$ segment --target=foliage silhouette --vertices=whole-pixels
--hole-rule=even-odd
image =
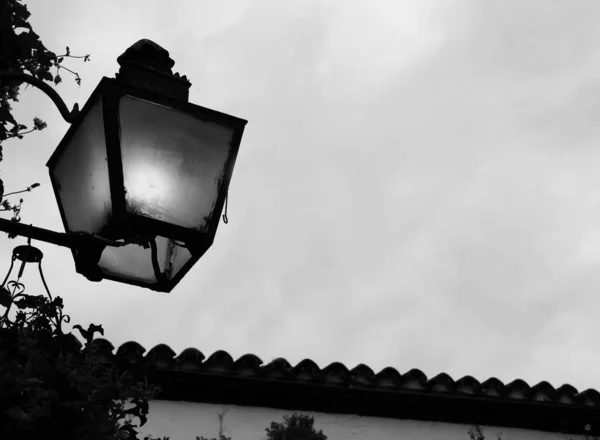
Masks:
[[[70,48],[66,47],[65,54],[58,55],[47,49],[28,21],[31,14],[21,0],[0,0],[0,70],[7,70],[26,73],[42,81],[56,85],[62,82],[61,69],[73,75],[77,84],[81,85],[81,79],[78,73],[63,65],[65,58],[83,59],[84,62],[90,61],[90,55],[78,56],[71,55]],[[23,139],[24,135],[45,129],[48,125],[38,117],[33,117],[32,129],[16,120],[12,112],[11,102],[18,102],[21,83],[17,80],[3,79],[0,85],[0,161],[3,161],[3,142],[12,138]],[[10,203],[5,199],[4,182],[0,178],[0,202],[2,207],[1,211],[13,211],[13,221],[20,221],[19,213],[21,208],[22,200],[17,204]]]
[[[66,47],[65,53],[59,56],[47,49],[28,21],[31,14],[21,0],[1,0],[0,5],[0,70],[12,70],[27,73],[42,81],[57,85],[63,81],[59,71],[63,70],[73,75],[77,84],[81,85],[81,79],[78,73],[63,65],[65,58],[83,59],[84,62],[90,61],[90,55],[79,56],[71,55],[70,48]],[[2,160],[1,143],[7,139],[15,137],[21,139],[25,134],[46,128],[46,123],[36,117],[33,121],[33,128],[28,131],[26,126],[16,121],[11,112],[12,108],[10,102],[18,102],[18,97],[20,90],[20,82],[13,80],[4,81],[0,90],[0,160]]]
[[[133,364],[122,359],[115,360],[106,349],[107,341],[94,339],[95,333],[104,334],[102,326],[91,324],[87,330],[78,325],[72,327],[79,331],[85,340],[84,345],[71,333],[63,333],[62,322],[69,322],[69,317],[63,314],[63,300],[59,297],[51,299],[41,295],[24,294],[24,285],[11,280],[0,288],[0,310],[4,310],[0,323],[0,381],[0,425],[6,438],[32,439],[43,437],[80,440],[137,439],[135,419],[139,420],[140,426],[146,422],[148,411],[148,400],[156,395],[159,390],[138,379],[149,374],[145,364]]]
[[[314,427],[314,418],[307,415],[294,414],[290,416],[284,416],[284,420],[282,423],[272,422],[270,427],[266,429],[268,440],[326,440],[327,436],[321,430],[317,431]]]
[[[160,390],[147,384],[145,378],[151,373],[145,365],[113,358],[109,341],[94,339],[95,334],[104,335],[103,326],[91,324],[85,329],[78,325],[73,326],[85,341],[84,345],[71,333],[64,333],[61,325],[71,319],[63,313],[63,300],[59,297],[26,294],[24,285],[17,281],[5,280],[0,287],[0,408],[0,430],[3,438],[24,440],[44,438],[59,438],[63,440],[136,440],[138,434],[136,428],[146,422],[149,407],[148,402]],[[87,63],[89,56],[72,56],[68,46],[64,55],[57,55],[46,48],[28,21],[30,14],[21,0],[0,0],[0,69],[26,73],[56,86],[63,81],[59,73],[63,70],[73,75],[78,85],[82,81],[77,73],[63,65],[65,58],[80,58]],[[0,162],[2,158],[2,142],[12,138],[22,139],[25,134],[44,129],[47,124],[36,116],[31,129],[17,121],[12,114],[11,102],[18,102],[20,83],[15,80],[3,80],[0,84]],[[29,191],[40,185],[36,183],[23,190],[5,194],[4,183],[0,178],[0,211],[13,211],[13,221],[20,221],[19,214],[23,200],[16,204],[9,203],[5,196]]]

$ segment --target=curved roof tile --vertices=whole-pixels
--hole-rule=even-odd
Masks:
[[[427,378],[425,374],[421,370],[417,369],[412,369],[402,375],[402,387],[406,388],[418,390],[423,390],[427,389]]]
[[[568,384],[565,384],[556,389],[557,396],[556,399],[558,403],[573,404],[577,402],[576,395],[578,394],[578,390],[574,387]]]
[[[202,365],[202,367],[204,370],[212,372],[225,373],[231,372],[233,370],[234,362],[233,358],[227,352],[222,350],[218,350],[211,355]]]
[[[460,379],[456,381],[455,387],[457,392],[469,395],[476,395],[481,394],[481,384],[476,379],[471,376],[465,376]]]
[[[505,385],[499,379],[492,377],[481,383],[481,389],[484,395],[491,397],[499,397],[503,396],[504,389]]]
[[[134,341],[130,341],[121,345],[118,349],[116,355],[125,359],[131,362],[141,362],[144,357],[143,355],[146,349],[138,343]]]
[[[299,380],[308,381],[316,381],[320,379],[321,372],[317,364],[313,361],[309,359],[305,359],[300,361],[296,366],[292,368],[291,372],[294,377]]]
[[[583,405],[590,406],[596,406],[600,407],[600,393],[596,390],[592,389],[588,389],[576,395],[576,397],[578,402]]]
[[[160,368],[167,368],[175,366],[175,358],[176,354],[168,345],[164,344],[158,344],[147,352],[146,359],[154,364]]]
[[[266,365],[260,368],[264,371],[267,376],[276,380],[279,379],[289,379],[291,376],[292,365],[284,358],[276,358]]]
[[[205,358],[202,352],[195,348],[185,348],[176,359],[176,364],[179,369],[193,371],[199,371],[202,367],[202,362]]]
[[[347,385],[350,381],[350,373],[346,366],[339,362],[334,362],[329,365],[323,369],[322,374],[322,378],[327,382],[334,384],[342,384]]]
[[[531,395],[531,389],[528,384],[524,381],[520,379],[516,379],[505,386],[505,390],[506,396],[513,399],[524,400],[529,399]]]
[[[447,373],[441,373],[436,376],[432,378],[427,381],[427,388],[432,391],[449,393],[454,391],[455,385],[454,381]]]
[[[359,364],[350,371],[351,378],[351,382],[355,385],[366,386],[372,385],[372,382],[375,375],[374,371],[369,367],[364,364]]]
[[[95,355],[107,360],[113,359],[113,355],[114,345],[107,340],[102,338],[98,338],[91,341],[91,350]],[[81,343],[78,344],[81,346]]]
[[[245,354],[235,361],[233,366],[236,373],[243,375],[253,376],[258,374],[261,366],[263,362],[259,357],[253,354]]]
[[[531,396],[532,400],[536,401],[545,402],[551,402],[555,399],[556,391],[547,381],[543,381],[531,387]]]
[[[402,386],[403,382],[403,378],[397,370],[391,367],[386,367],[374,376],[373,380],[375,384],[379,387],[386,388],[394,388]]]

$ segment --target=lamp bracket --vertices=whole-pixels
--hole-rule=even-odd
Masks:
[[[75,104],[72,111],[68,110],[67,106],[60,96],[52,87],[41,80],[18,70],[0,70],[0,79],[5,80],[15,80],[21,82],[27,83],[37,88],[46,94],[55,104],[64,120],[69,123],[73,123],[76,119],[79,113],[79,108],[78,104]]]
[[[78,232],[62,233],[46,229],[24,224],[10,220],[0,218],[0,231],[41,241],[76,250],[84,248],[92,244],[115,247],[120,247],[131,243],[131,241],[118,241],[110,240],[100,236],[83,232]],[[28,257],[23,253],[23,258],[34,258],[34,256]],[[29,246],[23,246],[24,249]]]

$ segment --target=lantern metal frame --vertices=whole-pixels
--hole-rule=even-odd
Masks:
[[[124,185],[119,122],[119,99],[125,96],[130,96],[201,118],[206,117],[212,121],[224,123],[236,129],[231,144],[232,152],[225,165],[222,186],[228,189],[245,125],[248,121],[191,103],[174,99],[164,95],[133,87],[110,78],[104,77],[93,92],[76,119],[48,161],[47,166],[52,168],[77,131],[79,121],[83,120],[98,99],[102,97],[102,108],[112,207],[113,221],[135,225],[135,229],[150,230],[159,235],[165,235],[201,248],[203,244],[198,245],[204,238],[201,233],[184,227],[137,215],[127,212]],[[226,191],[219,193],[215,206],[215,212],[221,212],[226,198]],[[209,235],[213,235],[218,225],[219,215],[215,215],[209,227]],[[53,188],[58,200],[60,201],[57,183],[52,179]],[[63,209],[60,205],[61,216],[64,224],[68,225]]]
[[[95,104],[101,99],[109,182],[112,208],[109,225],[118,225],[121,232],[126,224],[131,230],[130,236],[138,235],[151,246],[153,238],[157,236],[165,236],[183,243],[192,256],[171,280],[160,280],[155,289],[142,282],[128,279],[127,284],[137,285],[160,291],[170,291],[213,244],[221,213],[223,209],[243,132],[247,121],[233,116],[161,94],[132,86],[117,79],[104,77],[97,86],[46,164],[51,170],[74,136],[80,124]],[[203,232],[164,222],[159,220],[128,212],[126,204],[119,121],[119,104],[121,97],[129,96],[200,118],[223,124],[233,129],[233,137],[230,144],[231,152],[225,165],[221,186],[224,190],[219,192],[212,217]],[[67,232],[76,232],[70,230],[61,200],[57,182],[51,178],[53,188],[63,223]],[[118,277],[103,273],[102,278],[116,281],[122,280]],[[90,276],[86,268],[81,266],[76,269],[85,276]],[[104,238],[111,240],[121,238],[103,234]],[[78,260],[77,249],[72,249],[74,260]]]

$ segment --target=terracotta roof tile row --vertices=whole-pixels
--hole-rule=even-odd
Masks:
[[[254,354],[246,354],[235,360],[226,351],[217,351],[207,358],[196,348],[187,348],[178,355],[167,345],[159,344],[148,351],[137,342],[129,342],[122,344],[114,353],[114,347],[108,340],[96,339],[94,344],[99,355],[109,358],[121,358],[134,363],[145,362],[160,370],[166,370],[174,372],[197,373],[246,378],[253,378],[272,381],[304,383],[333,387],[358,388],[382,391],[473,397],[557,405],[582,406],[600,409],[600,393],[592,388],[581,392],[567,383],[557,388],[545,381],[532,386],[520,379],[505,384],[494,377],[481,382],[470,376],[466,376],[455,380],[445,373],[429,378],[420,370],[412,369],[403,374],[390,366],[376,373],[368,366],[360,364],[350,370],[343,363],[335,362],[321,369],[311,359],[306,359],[293,366],[286,359],[278,358],[266,364]]]

